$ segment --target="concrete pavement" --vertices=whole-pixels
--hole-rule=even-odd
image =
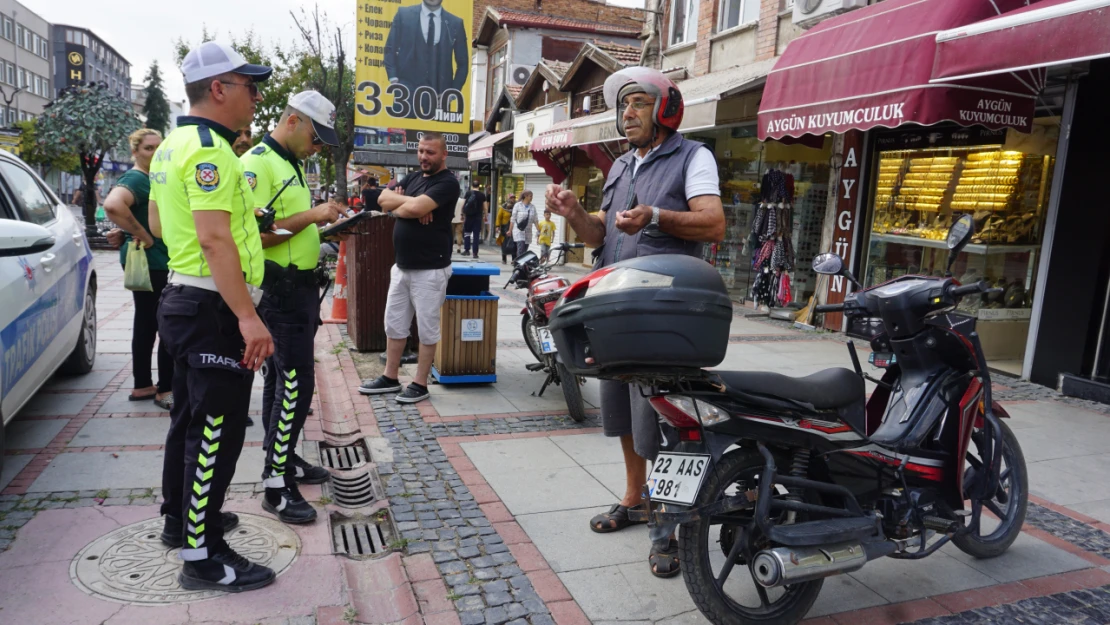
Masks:
[[[100,340],[96,369],[86,376],[54,379],[8,429],[8,447],[0,494],[0,621],[44,623],[257,623],[299,625],[351,622],[444,625],[576,625],[589,622],[703,623],[680,579],[658,580],[648,573],[646,530],[640,526],[607,536],[590,532],[587,520],[617,500],[624,487],[618,444],[600,435],[595,409],[581,425],[567,419],[558,387],[534,398],[544,375],[523,369],[532,358],[519,333],[520,294],[499,289],[498,384],[463,388],[433,386],[431,401],[404,407],[386,397],[370,399],[356,394],[360,373],[349,352],[331,349],[343,341],[342,326],[325,326],[318,335],[316,416],[308,425],[302,452],[308,458],[364,441],[371,463],[354,472],[332,471],[339,479],[354,479],[370,469],[381,490],[370,507],[358,510],[341,506],[336,484],[301,488],[323,516],[317,524],[283,533],[267,524],[258,502],[261,428],[251,427],[227,508],[244,513],[244,550],[255,544],[255,558],[291,556],[274,586],[244,595],[157,601],[110,598],[112,592],[173,593],[174,552],[150,548],[142,522],[156,518],[166,414],[147,402],[129,402],[131,302],[113,253],[98,253]],[[1110,488],[1101,477],[1109,462],[1110,418],[1105,407],[1056,398],[1050,391],[1003,379],[999,392],[1027,456],[1034,501],[1023,534],[1007,555],[978,562],[949,547],[922,562],[878,561],[855,573],[830,579],[809,617],[812,624],[921,622],[925,623],[1110,622]],[[841,338],[796,332],[771,323],[736,317],[724,368],[771,370],[798,376],[849,363]],[[339,556],[334,528],[359,519],[382,520],[384,551],[371,559]],[[146,559],[119,560],[95,583],[76,578],[108,550],[95,541],[105,536],[122,536],[113,553],[142,553]],[[583,388],[586,402],[597,407],[595,382]]]

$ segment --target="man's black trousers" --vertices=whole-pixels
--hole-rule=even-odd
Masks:
[[[183,560],[201,560],[228,548],[223,536],[221,509],[243,445],[254,372],[241,366],[245,345],[236,317],[217,292],[171,284],[164,289],[159,308],[160,336],[174,362],[173,394],[174,400],[164,458],[162,514],[183,519],[184,545],[180,553]]]
[[[319,326],[320,290],[316,284],[303,284],[289,289],[283,293],[276,289],[266,292],[259,307],[259,313],[273,336],[275,352],[265,365],[263,400],[263,418],[266,458],[262,474],[264,485],[270,488],[281,488],[287,479],[290,483],[294,478],[291,461],[311,405],[314,389],[314,337]]]

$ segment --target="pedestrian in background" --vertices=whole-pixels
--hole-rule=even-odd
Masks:
[[[498,233],[496,241],[501,250],[502,264],[506,264],[506,257],[515,259],[515,244],[511,235],[511,219],[512,209],[515,204],[516,197],[515,194],[510,194],[507,200],[501,206],[497,213],[495,221],[495,227]]]
[[[252,132],[249,126],[239,130],[238,134],[232,148],[236,155],[240,157],[251,149],[252,145]]]
[[[532,205],[533,191],[526,190],[522,193],[520,201],[513,208],[511,216],[512,236],[515,243],[515,258],[519,258],[527,250],[532,238],[532,228],[537,220],[536,208]]]
[[[461,197],[456,202],[455,209],[451,224],[452,226],[452,235],[457,254],[462,254],[463,250],[462,247],[463,243],[464,229],[463,209],[466,201]]]
[[[551,219],[551,214],[550,210],[544,210],[544,219],[537,224],[538,237],[538,241],[541,250],[540,259],[542,263],[548,262],[551,248],[556,229],[555,225]]]
[[[475,180],[464,204],[463,210],[464,222],[463,227],[464,247],[463,251],[464,255],[470,255],[472,250],[472,257],[477,260],[481,233],[481,229],[484,215],[488,212],[488,201],[485,194],[481,192],[479,183]]]
[[[376,211],[380,212],[380,207],[378,204],[378,198],[381,194],[381,190],[378,186],[378,180],[373,177],[368,177],[364,182],[361,192],[362,210],[367,211]]]
[[[108,216],[121,230],[111,232],[110,242],[120,241],[120,262],[125,268],[128,248],[132,241],[139,241],[146,251],[152,291],[132,291],[134,310],[132,334],[132,363],[134,386],[128,400],[135,401],[154,400],[155,405],[170,411],[173,402],[172,389],[174,365],[164,342],[159,342],[157,351],[158,383],[154,383],[152,373],[152,354],[158,332],[157,310],[160,296],[167,283],[169,258],[165,243],[151,234],[148,216],[150,186],[149,171],[152,158],[163,138],[156,130],[143,128],[135,131],[129,137],[129,145],[135,166],[121,176],[105,200],[104,207]]]

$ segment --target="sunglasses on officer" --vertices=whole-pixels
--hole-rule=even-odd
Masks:
[[[299,114],[296,114],[297,119],[301,122],[308,124],[310,130],[312,134],[312,146],[320,146],[324,145],[324,142],[319,136],[316,132],[315,128],[312,123],[311,119],[307,119]]]
[[[232,82],[226,81],[217,81],[226,86],[230,86],[230,85],[247,87],[251,98],[256,98],[259,94],[259,89],[257,84],[253,81],[245,83]]]

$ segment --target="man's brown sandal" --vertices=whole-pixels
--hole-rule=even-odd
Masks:
[[[671,578],[681,573],[678,556],[678,543],[676,539],[671,539],[666,547],[660,547],[653,544],[649,557],[649,564],[653,575],[660,578]]]
[[[597,515],[590,520],[590,529],[597,533],[609,533],[621,530],[632,525],[647,523],[644,511],[643,504],[631,507],[627,507],[617,503],[612,506],[608,512]]]

